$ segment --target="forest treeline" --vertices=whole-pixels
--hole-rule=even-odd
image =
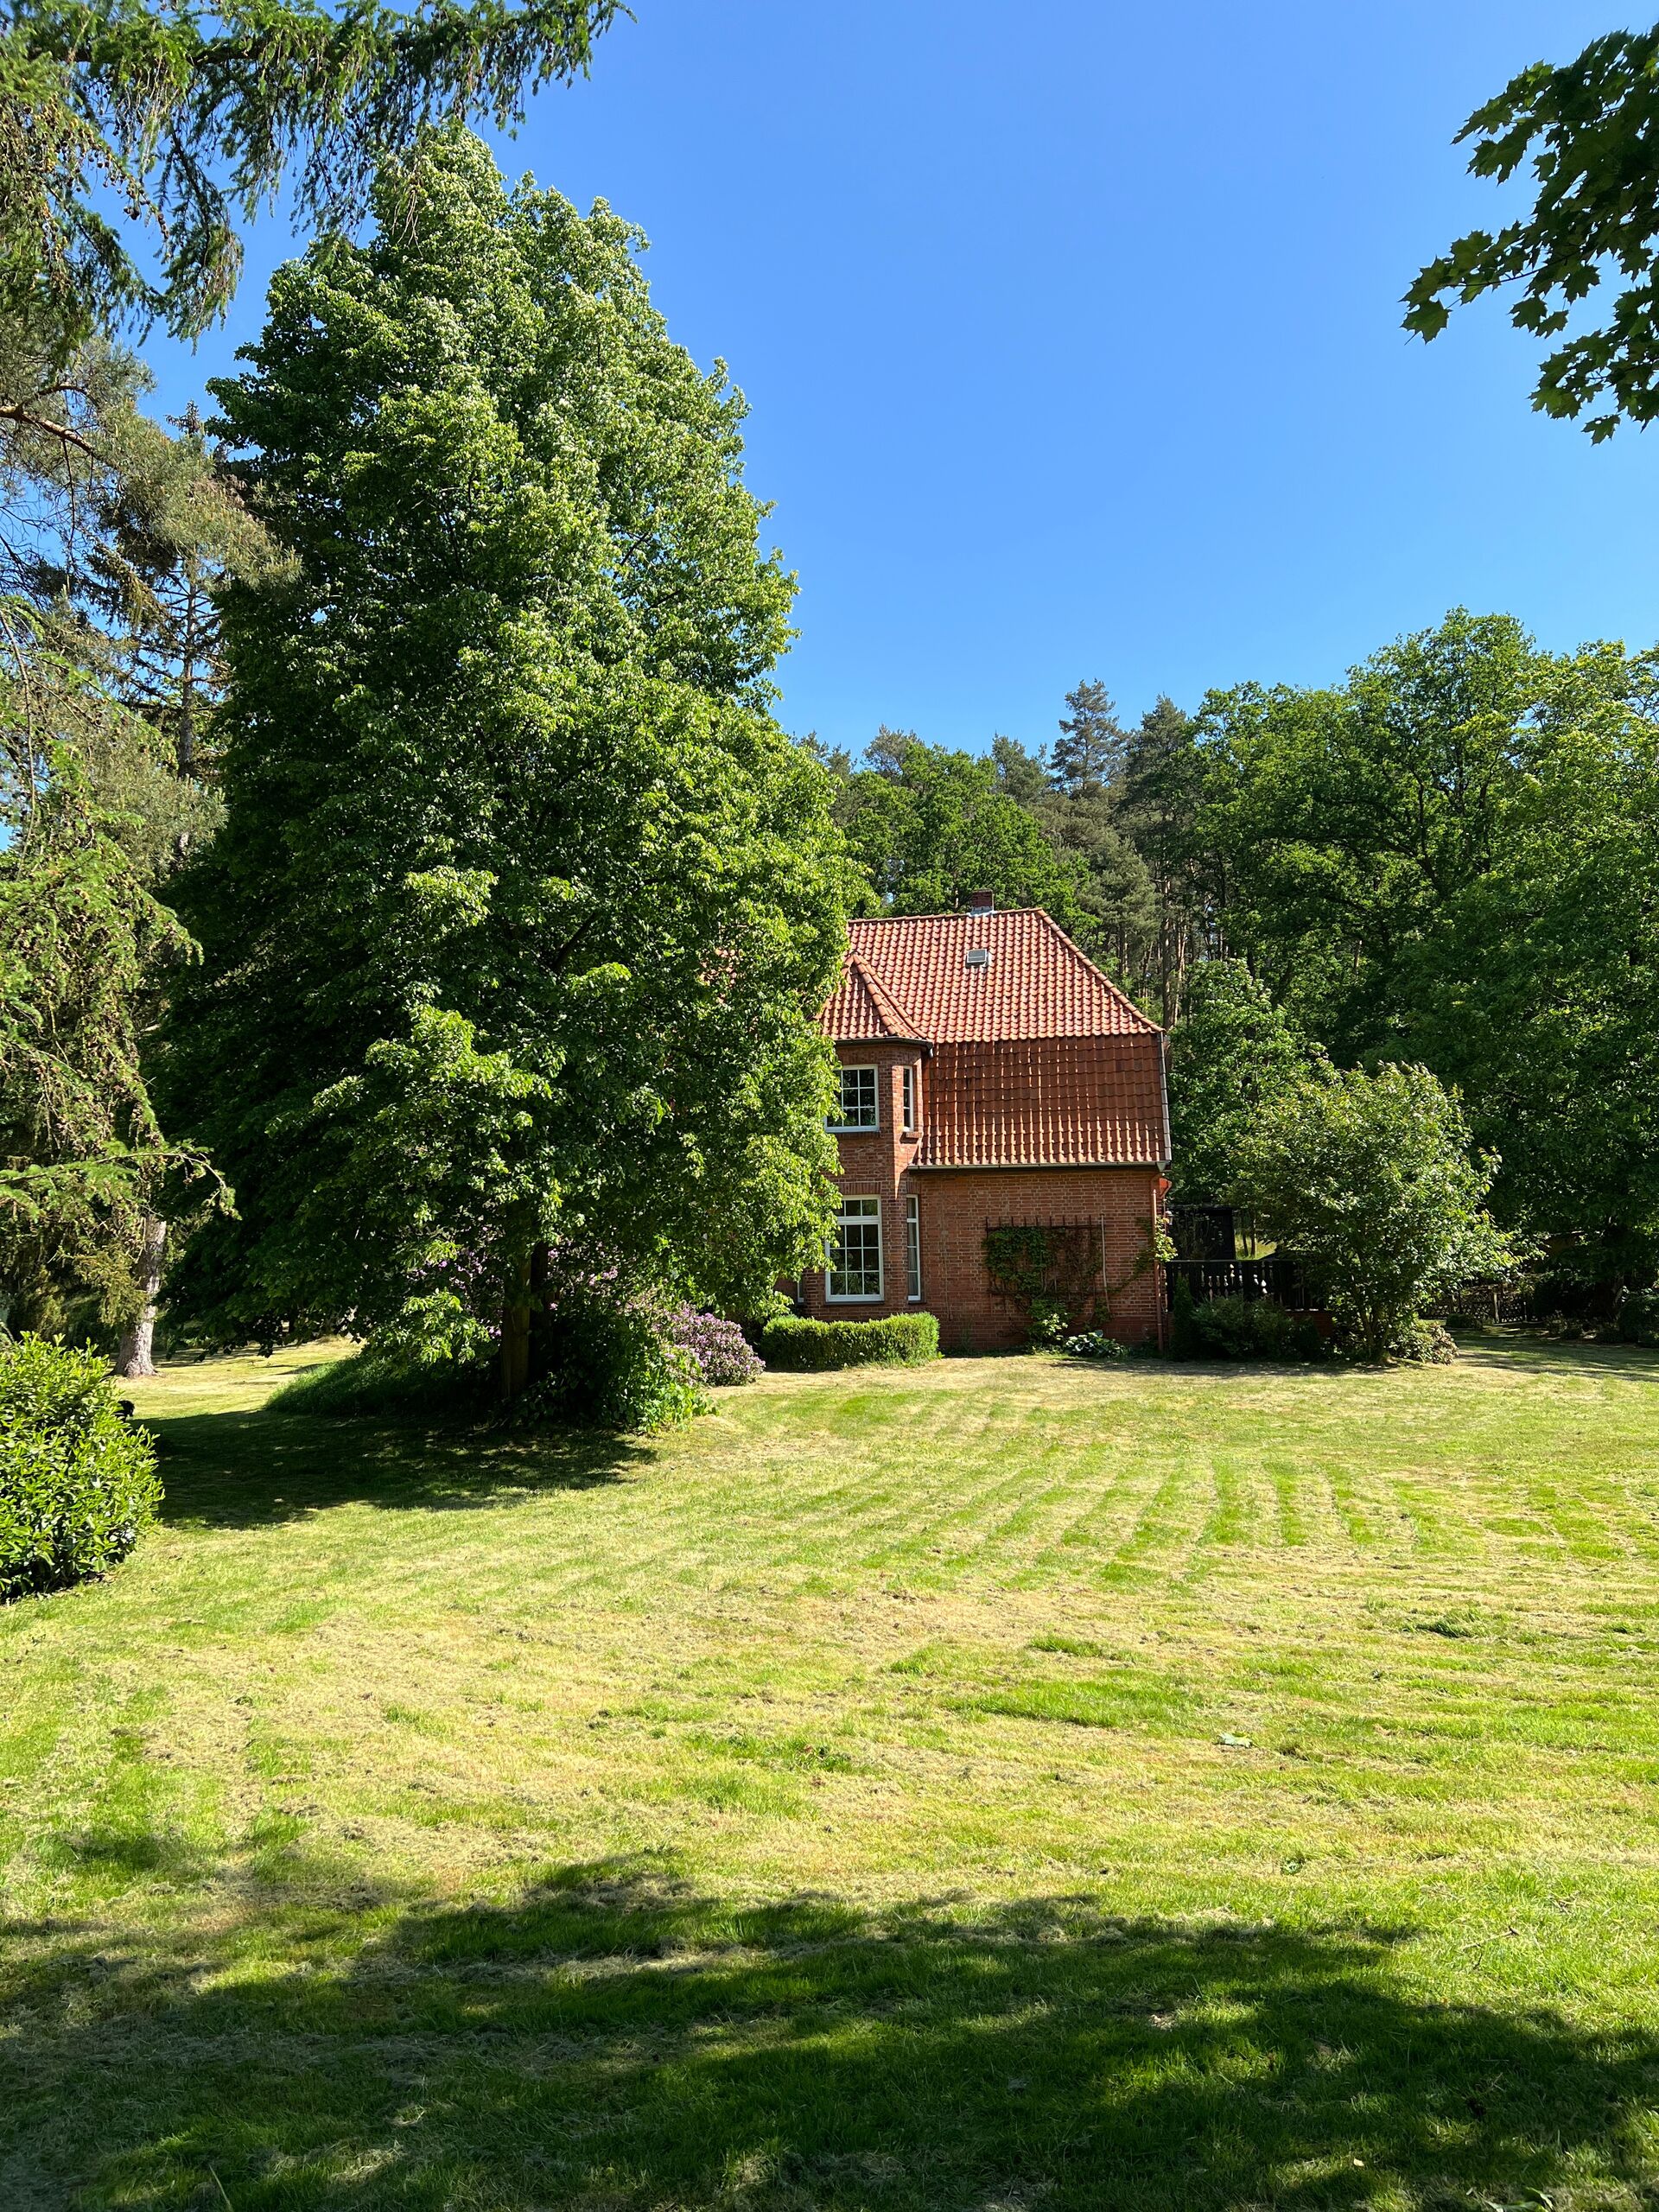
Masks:
[[[1418,1065],[1459,1090],[1472,1147],[1500,1157],[1492,1207],[1555,1268],[1610,1296],[1659,1272],[1655,662],[1610,644],[1546,654],[1508,617],[1454,614],[1319,690],[1260,681],[1124,723],[1099,682],[1078,685],[1051,744],[965,753],[884,729],[860,760],[789,742],[773,714],[792,590],[742,481],[741,396],[676,347],[650,300],[627,225],[500,180],[467,121],[510,125],[533,86],[582,74],[616,0],[519,0],[422,11],[41,3],[0,24],[0,1328],[90,1335],[143,1372],[158,1300],[202,1343],[353,1325],[423,1358],[499,1346],[509,1395],[545,1361],[550,1276],[738,1305],[820,1248],[828,1219],[830,1057],[813,1019],[836,971],[842,912],[951,907],[970,888],[1048,907],[1168,1027],[1181,1194],[1222,1196],[1262,1108],[1313,1068]],[[1455,299],[1523,277],[1525,327],[1626,250],[1614,321],[1546,361],[1540,404],[1652,413],[1654,188],[1563,203],[1560,176],[1618,175],[1653,132],[1653,36],[1615,34],[1563,72],[1528,72],[1470,121],[1478,172],[1507,176],[1536,144],[1541,189],[1529,225],[1460,240],[1413,288],[1410,326],[1431,336]],[[276,276],[250,367],[212,388],[217,419],[149,417],[143,334],[200,334],[235,295],[245,229],[282,188],[309,247]]]
[[[815,746],[837,784],[836,811],[860,866],[870,912],[951,908],[970,888],[1049,908],[1137,1001],[1171,1029],[1177,1194],[1193,1200],[1224,1197],[1233,1149],[1263,1091],[1313,1055],[1350,1067],[1415,1062],[1461,1090],[1476,1144],[1501,1158],[1492,1203],[1555,1273],[1606,1287],[1652,1280],[1659,1249],[1659,657],[1599,642],[1567,654],[1541,651],[1515,617],[1454,611],[1436,628],[1396,640],[1327,689],[1255,682],[1210,694],[1192,714],[1163,697],[1137,721],[1122,720],[1101,682],[1078,684],[1047,747],[998,736],[982,756],[884,728],[860,760]]]

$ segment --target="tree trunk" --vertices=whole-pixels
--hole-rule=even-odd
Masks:
[[[532,1309],[531,1299],[531,1265],[528,1256],[516,1266],[511,1292],[503,1307],[500,1357],[501,1396],[505,1403],[512,1404],[522,1395],[530,1382],[531,1327]]]
[[[158,1217],[151,1216],[145,1219],[139,1274],[143,1301],[137,1318],[121,1339],[117,1361],[117,1371],[125,1380],[154,1376],[153,1342],[167,1236],[167,1224]]]

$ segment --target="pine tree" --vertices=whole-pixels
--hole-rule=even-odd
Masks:
[[[1110,785],[1121,764],[1127,740],[1117,717],[1116,705],[1101,681],[1084,682],[1065,696],[1071,715],[1059,719],[1060,735],[1054,742],[1050,759],[1050,776],[1054,787],[1069,797],[1095,796]]]

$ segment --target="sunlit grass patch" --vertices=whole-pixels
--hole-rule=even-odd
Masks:
[[[262,1396],[318,1350],[174,1369],[142,1395],[167,1445],[165,1526],[109,1583],[0,1611],[0,2197],[36,2212],[1190,2212],[1275,2205],[1371,2212],[1636,2212],[1659,2193],[1659,1364],[1650,1354],[1487,1341],[1456,1367],[1416,1374],[1090,1370],[1039,1357],[761,1382],[661,1443],[467,1434],[448,1422],[264,1414]]]

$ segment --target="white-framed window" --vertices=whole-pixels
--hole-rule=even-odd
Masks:
[[[917,1071],[910,1064],[902,1066],[902,1128],[905,1132],[913,1132],[918,1128],[917,1086]]]
[[[842,1198],[836,1217],[836,1234],[828,1253],[827,1297],[833,1301],[880,1300],[884,1295],[881,1243],[881,1202],[878,1198]]]
[[[909,1195],[906,1201],[906,1254],[907,1300],[912,1302],[918,1302],[922,1296],[921,1259],[919,1226],[919,1200],[916,1195]]]
[[[840,1094],[837,1112],[828,1126],[836,1131],[873,1130],[879,1127],[877,1070],[873,1066],[842,1066],[839,1071]]]

